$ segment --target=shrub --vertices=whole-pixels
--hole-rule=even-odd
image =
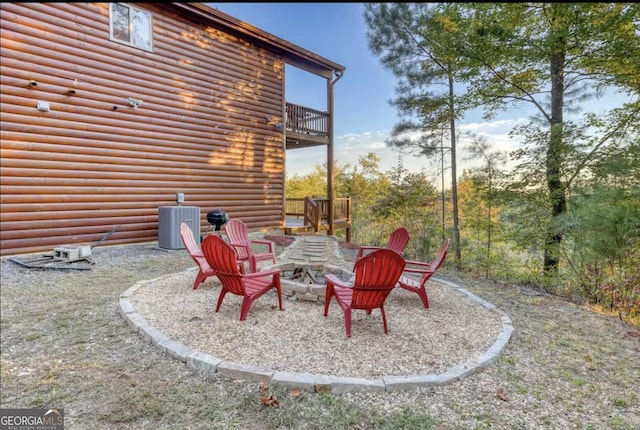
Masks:
[[[624,273],[620,276],[613,277],[601,285],[598,290],[598,300],[600,304],[606,307],[613,312],[618,313],[620,319],[630,322],[636,322],[640,320],[640,268],[636,267],[628,272]]]

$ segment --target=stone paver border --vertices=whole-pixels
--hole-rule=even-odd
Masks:
[[[179,342],[172,340],[151,325],[137,312],[129,299],[139,287],[151,282],[155,282],[172,274],[149,280],[139,281],[119,296],[118,312],[132,329],[170,356],[185,363],[187,367],[204,375],[217,373],[235,378],[269,383],[273,385],[304,390],[311,392],[329,392],[335,394],[354,392],[387,392],[413,390],[419,387],[448,384],[473,374],[496,361],[510,339],[514,328],[509,316],[492,304],[484,300],[455,283],[434,276],[432,280],[449,286],[467,296],[498,316],[502,323],[502,328],[491,347],[481,355],[451,368],[444,373],[434,374],[394,376],[384,376],[379,379],[368,379],[316,374],[278,371],[247,364],[226,361],[211,355],[197,351]]]

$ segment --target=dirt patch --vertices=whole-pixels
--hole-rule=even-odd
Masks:
[[[344,248],[342,249],[358,250],[360,247],[360,245],[354,243],[341,241],[343,242],[339,242],[339,247]]]
[[[276,245],[283,247],[286,247],[292,244],[295,240],[295,238],[291,236],[286,236],[268,235],[264,235],[264,239],[272,242]]]

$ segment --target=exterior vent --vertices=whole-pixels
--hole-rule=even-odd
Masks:
[[[169,249],[185,249],[180,236],[180,226],[182,222],[187,223],[192,230],[196,239],[199,240],[200,236],[200,208],[195,206],[164,206],[159,207],[158,228],[158,243],[160,248]]]

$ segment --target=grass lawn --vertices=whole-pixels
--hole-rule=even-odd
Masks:
[[[334,395],[289,391],[219,376],[201,377],[133,332],[117,312],[118,296],[137,281],[184,270],[195,265],[185,251],[161,251],[149,245],[102,247],[94,249],[95,266],[89,271],[30,270],[2,259],[0,326],[0,408],[64,408],[66,429],[503,429],[640,429],[640,339],[638,329],[571,303],[521,287],[476,280],[454,280],[507,313],[514,322],[514,335],[496,364],[474,375],[449,385],[399,393]]]

